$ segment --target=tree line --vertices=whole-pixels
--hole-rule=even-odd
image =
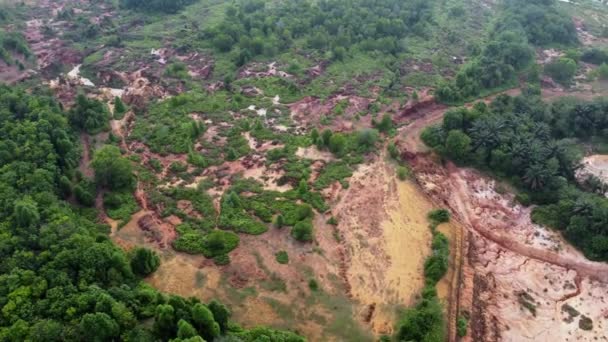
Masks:
[[[533,218],[536,222],[546,224],[563,231],[566,238],[585,253],[588,258],[598,260],[608,260],[608,200],[603,196],[607,187],[595,177],[583,180],[576,178],[582,154],[577,142],[595,142],[608,140],[608,101],[602,97],[588,102],[565,97],[551,104],[544,104],[540,98],[538,89],[528,89],[519,97],[500,96],[488,106],[480,102],[469,109],[463,108],[447,111],[441,125],[427,128],[422,134],[423,141],[444,156],[459,163],[469,164],[489,171],[500,177],[506,178],[522,190],[517,199],[524,204],[536,203],[542,205],[534,210]]]
[[[499,19],[488,34],[488,41],[478,54],[459,71],[454,79],[438,86],[436,93],[439,100],[448,103],[457,103],[476,97],[485,91],[505,86],[511,83],[516,83],[519,74],[528,71],[528,77],[533,82],[539,77],[538,70],[529,67],[533,64],[535,55],[533,46],[541,46],[554,45],[571,46],[578,43],[576,29],[571,19],[568,15],[557,8],[555,0],[508,0],[501,6]]]

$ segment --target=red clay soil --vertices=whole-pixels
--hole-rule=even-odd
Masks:
[[[591,293],[599,293],[597,300],[608,294],[608,264],[588,261],[579,252],[570,247],[559,235],[530,222],[530,209],[513,206],[513,196],[497,194],[493,181],[473,170],[459,168],[450,163],[443,165],[424,147],[419,137],[423,128],[441,121],[445,110],[426,105],[415,111],[418,119],[400,130],[399,146],[403,156],[412,168],[418,182],[433,201],[450,210],[456,220],[460,222],[467,232],[464,236],[463,251],[468,251],[462,267],[462,277],[457,296],[449,300],[457,312],[470,314],[470,333],[464,340],[497,341],[516,337],[524,341],[537,334],[549,338],[563,334],[579,336],[580,332],[555,320],[555,311],[544,309],[545,303],[538,302],[538,315],[543,318],[542,323],[516,313],[520,304],[506,293],[518,287],[556,305],[566,301],[582,310],[595,315],[594,319],[598,319],[600,307],[590,307],[584,304],[581,291],[584,283]],[[544,91],[544,98],[549,100],[564,96],[564,92]],[[454,319],[458,316],[450,314],[450,340],[456,340]],[[593,94],[567,93],[585,98],[593,97]],[[518,90],[509,90],[508,94],[515,95]],[[553,286],[543,285],[547,278]],[[563,287],[554,287],[559,283],[564,283]]]

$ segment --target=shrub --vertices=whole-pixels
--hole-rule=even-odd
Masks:
[[[287,252],[285,251],[280,251],[275,254],[276,261],[281,264],[288,264],[289,262],[289,257]]]
[[[317,281],[314,279],[310,279],[308,283],[308,285],[311,291],[318,291],[319,287]]]
[[[398,166],[397,169],[397,175],[400,180],[404,180],[407,179],[410,173],[409,169],[406,167],[402,166]]]
[[[579,322],[579,328],[583,330],[589,331],[593,330],[593,323],[592,319],[588,317],[583,315],[580,319]]]
[[[131,267],[134,273],[141,276],[145,276],[149,275],[158,269],[160,265],[160,259],[158,255],[154,251],[144,248],[139,247],[132,251],[131,258]]]
[[[428,216],[429,220],[437,224],[449,222],[451,216],[449,211],[445,209],[436,209],[429,212]]]
[[[576,73],[577,69],[577,65],[575,61],[568,58],[562,57],[551,62],[545,66],[545,73],[555,80],[557,82],[564,85],[569,85]]]
[[[296,240],[303,242],[308,242],[312,241],[313,237],[313,227],[311,222],[307,221],[299,221],[293,228],[291,234]]]
[[[466,336],[467,332],[468,320],[466,317],[460,316],[459,315],[457,322],[457,334],[459,337],[463,337]]]
[[[230,258],[228,254],[220,254],[222,255],[218,255],[213,258],[214,263],[219,266],[228,265],[230,262]]]

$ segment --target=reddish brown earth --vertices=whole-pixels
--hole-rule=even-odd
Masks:
[[[450,209],[454,217],[463,227],[462,251],[461,264],[460,290],[449,299],[450,306],[460,314],[470,316],[469,334],[463,340],[478,341],[496,341],[557,340],[576,341],[605,339],[608,331],[608,264],[589,261],[579,252],[573,248],[558,234],[546,228],[533,224],[530,219],[530,209],[517,204],[512,194],[505,193],[494,181],[474,170],[459,168],[450,163],[443,165],[425,148],[419,138],[421,130],[427,126],[441,121],[444,110],[430,110],[421,114],[421,118],[401,130],[399,145],[413,170],[417,181],[434,202]],[[578,322],[581,316],[571,318],[562,308],[565,303],[594,321],[592,332],[579,329]],[[552,90],[543,92],[543,96],[547,101],[567,95],[589,98],[596,94],[572,93]],[[455,340],[455,324],[451,321],[457,317],[450,308],[450,340]],[[535,312],[525,308],[524,304],[534,306]]]

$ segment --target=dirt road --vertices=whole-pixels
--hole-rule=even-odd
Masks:
[[[592,262],[566,243],[559,235],[533,224],[530,220],[530,209],[513,206],[512,195],[501,195],[496,192],[494,182],[473,170],[459,168],[449,163],[445,167],[435,160],[428,149],[420,140],[420,133],[426,127],[440,122],[448,108],[434,108],[425,113],[419,114],[415,120],[399,130],[399,146],[410,161],[418,182],[433,201],[449,208],[460,225],[451,243],[459,243],[453,257],[459,275],[451,278],[460,283],[451,286],[461,290],[452,292],[448,301],[449,341],[456,341],[456,321],[459,315],[466,311],[471,315],[471,332],[466,339],[502,340],[506,335],[521,338],[537,334],[549,338],[563,333],[576,336],[581,332],[561,324],[561,310],[546,311],[541,315],[548,320],[540,323],[514,316],[504,308],[517,309],[522,303],[507,299],[515,287],[527,285],[524,289],[545,298],[547,303],[554,302],[556,307],[567,301],[590,315],[602,316],[598,310],[582,302],[581,290],[583,281],[589,287],[603,293],[603,284],[608,284],[608,264]],[[548,270],[563,270],[563,275],[553,280],[565,283],[548,296],[542,278],[532,285],[525,282],[532,278],[553,276]],[[550,101],[566,95],[588,99],[596,94],[576,92],[567,94],[556,91],[543,91],[543,98]],[[519,89],[512,89],[502,93],[517,96]],[[483,99],[488,103],[499,94]],[[511,271],[512,277],[500,278]],[[574,292],[568,289],[575,288]]]

